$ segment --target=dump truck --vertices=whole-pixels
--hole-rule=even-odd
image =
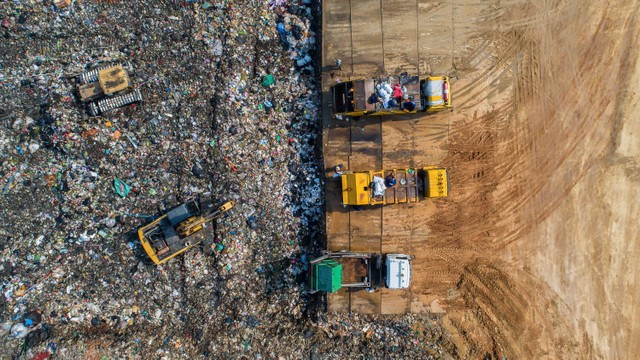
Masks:
[[[216,207],[210,207],[195,199],[178,206],[147,225],[142,227],[138,231],[138,236],[145,251],[153,262],[158,265],[164,263],[192,247],[207,239],[213,239],[213,229],[210,223],[234,207],[234,201],[227,201]]]
[[[416,113],[421,112],[432,113],[453,109],[450,88],[450,81],[448,76],[432,76],[421,80],[418,76],[392,76],[378,79],[365,79],[340,82],[331,87],[333,102],[334,115],[355,117],[373,115],[382,115]],[[405,97],[414,103],[412,110],[408,110],[404,105]],[[396,102],[391,101],[395,95],[399,95]],[[394,88],[399,84],[399,94]]]
[[[345,172],[341,176],[342,205],[369,205],[411,203],[417,202],[422,198],[438,198],[448,196],[450,185],[448,173],[445,168],[434,166],[430,166],[417,169],[399,169],[372,171]],[[395,179],[395,184],[390,184],[390,178]]]
[[[124,67],[119,65],[94,69],[78,76],[78,91],[81,101],[88,104],[89,113],[93,116],[97,116],[107,111],[130,104],[142,101],[142,96],[140,90],[132,86],[131,81],[127,72]]]
[[[411,257],[403,254],[389,254],[363,253],[343,251],[341,252],[328,252],[322,256],[311,261],[309,278],[311,290],[333,293],[342,288],[361,288],[369,290],[374,290],[379,287],[384,286],[390,289],[401,289],[410,287],[411,275]]]

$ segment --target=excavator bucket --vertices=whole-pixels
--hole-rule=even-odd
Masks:
[[[219,207],[219,211],[224,212],[228,211],[229,210],[234,207],[235,203],[234,201],[228,201]]]

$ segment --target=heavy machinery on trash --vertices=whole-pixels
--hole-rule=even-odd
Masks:
[[[333,293],[343,288],[356,289],[365,289],[371,291],[383,286],[390,289],[402,289],[410,287],[412,257],[402,254],[391,254],[365,253],[342,251],[340,252],[328,252],[320,257],[310,261],[309,280],[312,291],[321,291],[329,293]]]
[[[149,224],[142,227],[138,230],[138,235],[144,249],[152,261],[158,265],[163,263],[205,240],[213,238],[213,229],[210,223],[234,207],[234,201],[227,201],[218,206],[208,206],[204,203],[195,199],[175,207]]]
[[[371,205],[409,203],[416,203],[422,198],[438,198],[448,196],[450,185],[447,169],[436,166],[430,166],[417,169],[400,169],[369,171],[346,172],[341,175],[342,198],[343,205]],[[392,178],[394,179],[393,184],[388,181]]]
[[[107,111],[120,107],[142,101],[142,95],[139,89],[133,87],[128,74],[124,67],[120,65],[114,65],[94,69],[78,76],[78,91],[80,98],[83,103],[88,103],[87,107],[91,116],[97,116]]]
[[[404,75],[375,79],[364,79],[339,82],[331,87],[333,102],[333,111],[334,115],[355,117],[373,115],[412,114],[421,112],[432,113],[453,109],[452,102],[450,80],[448,76],[432,76],[422,79],[417,76],[409,76]],[[403,104],[408,100],[414,103],[413,110],[407,110]]]

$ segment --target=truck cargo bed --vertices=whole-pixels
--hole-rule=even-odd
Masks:
[[[399,169],[395,170],[389,170],[374,172],[373,175],[384,178],[394,172],[396,183],[393,187],[387,187],[384,193],[385,195],[372,197],[371,202],[373,204],[413,203],[414,202],[418,202],[419,196],[417,173],[416,169]]]
[[[367,259],[355,258],[339,258],[335,260],[343,265],[342,281],[344,286],[348,287],[351,284],[363,283],[368,281],[367,276]]]

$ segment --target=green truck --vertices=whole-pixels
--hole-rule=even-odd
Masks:
[[[329,293],[333,293],[343,288],[361,288],[369,290],[374,290],[381,286],[391,289],[409,288],[411,277],[411,257],[403,254],[390,254],[360,253],[343,251],[341,252],[328,252],[324,255],[310,262],[310,285],[313,291],[321,291]]]

